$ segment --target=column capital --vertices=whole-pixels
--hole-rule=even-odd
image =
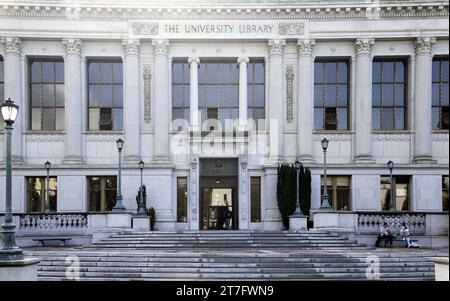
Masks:
[[[10,53],[16,54],[20,54],[22,49],[22,40],[18,37],[5,37],[0,39],[0,43],[4,49],[5,53],[5,54]]]
[[[68,39],[63,39],[62,42],[63,45],[67,54],[76,54],[80,55],[81,53],[81,41],[80,39],[76,39],[70,38]]]
[[[155,55],[168,55],[169,45],[169,41],[167,40],[152,40],[152,45],[154,48]]]
[[[354,43],[355,49],[355,51],[357,55],[364,54],[371,54],[372,49],[375,43],[375,40],[370,38],[363,38],[359,39],[356,39]]]
[[[190,63],[188,64],[195,63],[199,64],[200,62],[200,61],[199,57],[191,56],[193,57],[189,57],[188,59],[188,63]]]
[[[130,55],[139,55],[140,49],[140,40],[138,39],[130,39],[128,40],[124,40],[122,41],[123,51],[125,55],[125,56]]]
[[[280,39],[276,39],[274,40],[269,40],[268,42],[269,50],[269,54],[270,56],[277,55],[282,55],[283,53],[284,48],[286,44],[286,40]]]
[[[313,39],[301,39],[297,40],[297,51],[299,56],[302,55],[312,55],[312,52],[315,45],[315,40]]]
[[[431,53],[432,46],[436,43],[436,38],[432,37],[418,37],[415,41],[415,52],[416,54],[427,53]]]
[[[243,57],[239,57],[237,60],[237,62],[238,64],[243,63],[248,64],[249,62],[249,58],[244,56]]]

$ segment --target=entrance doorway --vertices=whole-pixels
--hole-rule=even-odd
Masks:
[[[202,159],[200,162],[200,210],[201,213],[200,224],[200,230],[227,230],[238,229],[238,190],[237,159]]]

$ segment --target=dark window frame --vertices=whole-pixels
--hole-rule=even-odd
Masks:
[[[87,212],[92,213],[101,213],[110,212],[107,207],[108,207],[109,204],[111,210],[114,205],[115,205],[115,198],[114,196],[114,200],[109,200],[114,202],[110,204],[106,203],[109,201],[106,198],[106,192],[110,191],[111,192],[117,195],[117,176],[115,175],[89,175],[87,176],[86,177],[86,188],[87,198],[86,196],[87,204]],[[101,182],[102,180],[106,181],[108,179],[115,179],[115,183],[114,187],[102,190],[103,189],[91,188],[90,178],[91,179],[93,178],[99,178]],[[100,208],[104,206],[104,210],[100,209],[101,210],[91,210],[90,203],[91,205],[90,195],[91,191],[100,191],[101,194],[105,194],[104,204],[102,204],[102,195],[99,200],[100,204]]]
[[[172,121],[179,119],[174,117],[180,114],[176,114],[177,111],[181,112],[183,117],[180,119],[183,119],[190,123],[190,65],[187,59],[177,58],[172,60],[171,72],[172,76],[171,81],[171,87],[172,91],[171,95],[172,113]],[[181,82],[175,81],[175,72],[176,65],[181,65],[182,71],[181,78]],[[182,105],[176,104],[175,91],[179,87],[181,91],[181,97],[178,103]],[[182,129],[173,129],[171,130],[177,131]]]
[[[180,176],[176,178],[177,204],[177,223],[188,223],[189,219],[189,213],[188,215],[189,209],[188,210],[189,195],[189,184],[188,177],[186,176]],[[180,183],[181,181],[185,181],[185,186],[181,187],[180,188]],[[182,198],[184,199],[180,200],[180,193],[181,193],[183,194]],[[182,204],[181,210],[180,211],[180,206],[181,202]],[[183,189],[181,188],[185,188],[185,190],[180,190],[178,189]]]
[[[443,175],[442,178],[442,210],[447,212],[449,211],[448,207],[449,195],[449,175]],[[446,182],[448,183],[445,183]]]
[[[352,175],[328,175],[327,178],[327,190],[329,198],[329,202],[332,207],[334,211],[352,211],[352,184],[351,186],[352,179]],[[339,195],[339,190],[344,189],[341,187],[347,187],[348,191],[347,209],[338,209]],[[338,178],[346,178],[348,181],[348,186],[338,186],[337,181],[338,183]],[[320,178],[321,179],[321,183],[320,200],[322,201],[324,186],[324,178],[322,174]]]
[[[0,99],[6,99],[6,96],[4,92],[4,60],[2,56],[0,55],[0,93]],[[2,117],[0,113],[0,131],[2,131],[3,130],[5,125]],[[3,92],[2,94],[1,92],[2,90]]]
[[[407,212],[411,210],[412,194],[412,175],[393,175],[393,184],[396,189],[393,189],[394,195],[393,199],[395,204],[394,209],[395,212]],[[407,208],[405,209],[401,208],[397,208],[397,202],[398,194],[397,196],[398,185],[404,184],[406,183],[398,183],[398,179],[407,180],[407,197],[406,204]],[[390,175],[380,175],[380,191],[387,190],[386,201],[391,197],[389,196],[390,190]],[[382,211],[387,211],[390,209],[386,206],[384,206],[383,195],[381,192],[381,207]],[[389,188],[385,187],[384,189],[383,185],[389,185]],[[405,206],[405,203],[402,205]]]
[[[445,95],[443,95],[443,86],[447,84],[447,98],[449,97],[448,93],[449,79],[448,80],[449,74],[448,76],[449,71],[448,68],[446,69],[447,73],[447,81],[443,77],[443,70],[446,70],[443,66],[443,62],[447,61],[447,66],[449,61],[449,56],[434,56],[432,62],[434,68],[435,62],[439,62],[439,78],[436,82],[432,75],[432,92],[433,90],[433,86],[437,84],[439,88],[439,100],[437,106],[434,102],[433,91],[432,93],[432,130],[449,130],[449,105],[443,104],[443,99],[445,99]],[[433,120],[434,115],[433,111],[438,110],[439,118],[437,128],[435,125],[435,120]],[[443,117],[445,109],[447,116],[446,123]],[[434,69],[433,69],[431,74],[434,74]]]
[[[46,188],[47,182],[47,176],[25,176],[26,184],[26,213],[44,213],[45,199]],[[31,210],[31,199],[30,197],[33,192],[37,190],[33,189],[30,189],[30,184],[31,186],[30,180],[38,178],[42,185],[40,190],[40,194],[35,195],[40,198],[39,203],[39,210]],[[49,183],[49,198],[50,208],[51,212],[57,212],[57,201],[58,193],[57,195],[58,183],[58,176],[50,176],[50,182],[55,182],[57,188],[52,189]],[[54,194],[54,201],[52,198],[52,194]]]
[[[253,120],[256,126],[255,130],[260,130],[264,123],[262,121],[260,126],[259,120],[265,120],[266,108],[265,109],[266,99],[266,67],[265,62],[263,58],[250,58],[247,67],[247,120]],[[263,70],[262,82],[257,82],[255,69],[257,64],[262,64]],[[262,106],[257,106],[256,96],[256,89],[262,87],[263,94]],[[254,120],[254,115],[256,111],[261,111],[263,118]],[[238,100],[238,106],[240,101]],[[251,80],[248,78],[251,77]]]
[[[250,208],[251,222],[254,223],[258,223],[262,222],[261,220],[262,212],[261,214],[262,193],[261,176],[251,176],[250,179]],[[257,184],[258,192],[256,196],[254,195],[253,184],[254,186],[253,180],[257,180],[258,182]]]

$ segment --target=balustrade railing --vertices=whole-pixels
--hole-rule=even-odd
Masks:
[[[358,212],[358,232],[363,233],[379,233],[381,228],[385,222],[387,223],[392,233],[399,234],[402,224],[405,223],[409,225],[410,233],[413,234],[425,234],[426,230],[426,214],[424,213],[407,212],[403,213],[399,212]]]
[[[88,222],[87,213],[31,213],[27,214],[19,214],[20,220],[19,229],[82,229],[88,227]]]

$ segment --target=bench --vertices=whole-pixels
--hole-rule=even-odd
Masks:
[[[37,241],[40,242],[43,247],[45,246],[44,241],[59,241],[61,242],[61,246],[65,246],[66,241],[71,240],[71,238],[65,237],[41,237],[33,239],[33,241]]]
[[[404,241],[402,237],[397,237],[399,236],[395,237],[394,237],[393,241],[393,245],[397,242],[401,242],[402,244],[402,246],[404,246],[406,245],[406,241]],[[389,242],[389,239],[385,238],[382,238],[380,242],[379,248],[380,247],[387,247]],[[410,239],[410,242],[416,242],[417,244],[418,240],[416,239]]]

